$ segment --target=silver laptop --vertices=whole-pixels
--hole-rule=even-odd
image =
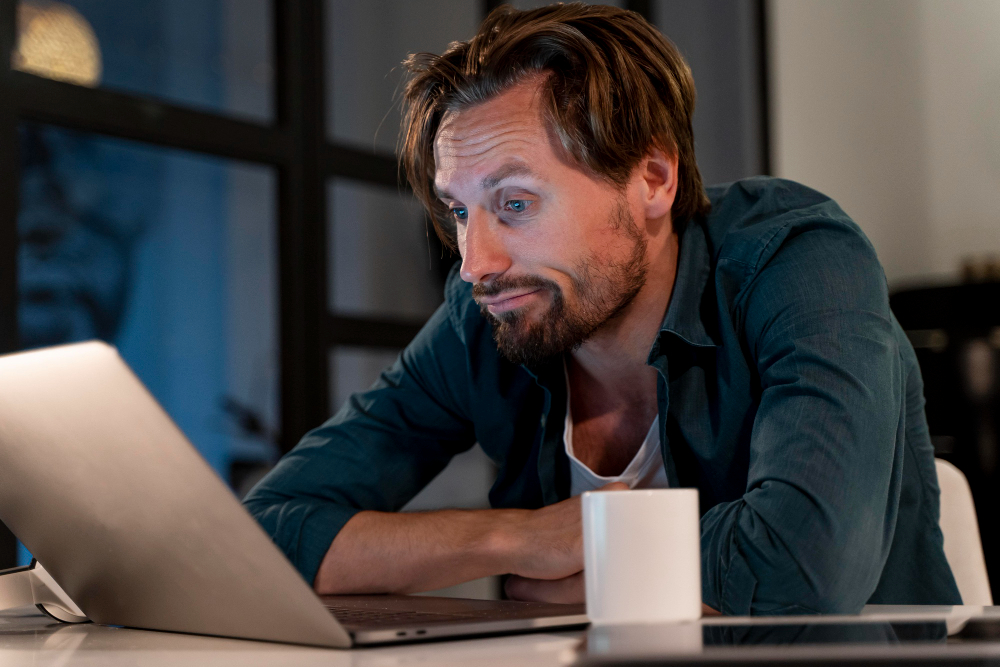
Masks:
[[[582,606],[404,596],[317,596],[191,445],[113,349],[104,343],[89,342],[0,357],[0,517],[91,621],[109,625],[334,647],[574,627],[587,623]]]

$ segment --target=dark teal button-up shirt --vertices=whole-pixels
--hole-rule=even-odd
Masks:
[[[703,602],[726,613],[857,612],[865,603],[956,604],[961,600],[943,552],[936,471],[923,408],[922,381],[913,349],[890,311],[885,277],[870,242],[833,200],[788,180],[755,178],[708,190],[713,205],[709,217],[680,224],[679,267],[670,304],[647,361],[658,370],[659,440],[670,485],[700,489]],[[447,283],[445,303],[369,391],[355,394],[331,420],[307,435],[245,499],[246,506],[310,583],[339,529],[359,510],[397,511],[458,454],[478,442],[500,470],[488,497],[495,508],[538,508],[569,496],[569,464],[562,444],[566,391],[561,357],[528,369],[511,363],[498,353],[489,326],[471,297],[471,288],[453,272]]]

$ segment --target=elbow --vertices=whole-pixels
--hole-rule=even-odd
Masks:
[[[875,590],[881,569],[878,559],[870,557],[870,552],[859,558],[857,552],[853,553],[843,548],[819,549],[820,556],[794,558],[789,556],[785,567],[762,573],[758,581],[750,614],[762,615],[827,614],[858,614]]]
[[[813,593],[794,600],[788,599],[784,600],[782,606],[769,605],[759,610],[752,611],[756,615],[777,615],[822,614],[851,615],[860,613],[868,596],[858,596],[852,591],[835,586],[831,586],[823,590],[818,590]]]

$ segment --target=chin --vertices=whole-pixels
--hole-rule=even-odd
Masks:
[[[551,316],[551,308],[547,307],[542,308],[535,305],[530,304],[501,313],[497,315],[490,315],[493,319],[513,327],[520,331],[530,327],[536,327],[545,323]]]

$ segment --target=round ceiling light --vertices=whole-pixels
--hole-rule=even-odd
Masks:
[[[93,29],[87,20],[74,8],[61,2],[23,2],[18,3],[18,46],[12,58],[12,65],[14,69],[66,82],[93,87],[99,84],[102,72],[102,62],[99,44]]]

